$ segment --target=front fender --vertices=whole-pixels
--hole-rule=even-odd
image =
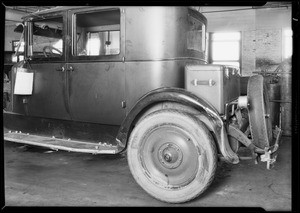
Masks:
[[[151,91],[140,98],[137,102],[132,108],[129,113],[123,121],[120,128],[118,133],[116,139],[119,144],[119,146],[125,149],[127,141],[133,126],[134,121],[143,110],[148,106],[156,103],[163,102],[167,101],[180,103],[188,106],[193,108],[202,113],[206,114],[212,126],[212,130],[215,134],[220,151],[226,161],[234,164],[239,162],[239,158],[232,150],[229,144],[227,134],[224,123],[222,119],[215,108],[210,104],[201,98],[190,92],[184,89],[178,88],[165,87]]]

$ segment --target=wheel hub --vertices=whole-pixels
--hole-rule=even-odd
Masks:
[[[146,136],[143,140],[143,144],[139,147],[139,155],[141,164],[150,180],[151,181],[156,184],[162,185],[164,187],[182,187],[189,183],[194,179],[198,169],[198,157],[197,150],[189,134],[181,128],[167,123],[166,125],[154,128],[148,132]]]
[[[159,148],[158,152],[158,156],[160,164],[166,168],[170,169],[174,169],[178,167],[181,164],[183,156],[182,152],[179,147],[175,144],[170,142],[169,143],[165,143]]]

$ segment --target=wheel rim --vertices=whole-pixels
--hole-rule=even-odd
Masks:
[[[138,153],[140,162],[148,179],[153,183],[164,188],[180,188],[188,184],[195,179],[197,172],[199,168],[198,161],[199,156],[193,139],[188,132],[181,128],[171,124],[166,125],[154,128],[146,133]]]

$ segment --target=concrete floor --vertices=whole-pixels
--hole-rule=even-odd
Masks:
[[[220,162],[216,176],[212,184],[203,195],[187,203],[175,205],[161,202],[151,197],[138,186],[131,174],[125,156],[80,154],[61,151],[51,151],[47,149],[6,142],[4,146],[5,192],[5,200],[6,206],[171,206],[200,207],[261,207],[267,210],[278,210],[291,211],[291,137],[283,137],[276,165],[272,170],[267,170],[265,162],[255,165],[252,160],[247,160],[235,165]]]

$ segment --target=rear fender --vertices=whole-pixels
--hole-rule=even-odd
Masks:
[[[180,104],[181,105],[187,106],[187,111],[190,111],[207,125],[207,126],[214,134],[220,152],[223,156],[226,161],[235,164],[239,162],[239,158],[232,150],[229,144],[224,122],[214,107],[199,97],[188,91],[180,88],[176,88],[164,87],[151,91],[140,98],[131,110],[123,121],[120,128],[118,133],[116,139],[120,146],[122,146],[125,150],[128,138],[134,126],[143,115],[151,110],[154,111],[163,106],[157,106],[164,102],[168,103],[173,102]],[[149,106],[155,106],[152,108]]]

